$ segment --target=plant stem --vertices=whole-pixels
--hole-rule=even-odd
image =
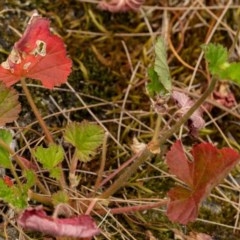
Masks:
[[[149,150],[147,146],[142,152],[140,152],[138,157],[133,164],[126,169],[123,173],[106,191],[101,194],[98,198],[107,198],[111,196],[120,188],[124,185],[125,185],[128,179],[137,171],[138,167],[150,157],[153,155]]]
[[[52,197],[51,196],[43,195],[36,193],[31,190],[28,190],[28,196],[30,199],[38,202],[45,205],[51,206],[53,205],[52,201]]]
[[[162,115],[159,113],[157,115],[156,125],[155,123],[155,128],[152,139],[151,141],[153,142],[157,142],[159,138],[159,134],[161,126]]]
[[[29,91],[24,78],[21,79],[21,84],[27,99],[39,123],[45,134],[48,144],[54,144],[54,141],[50,132],[38,109],[34,102],[32,97],[30,91]],[[60,180],[60,186],[62,189],[65,185],[66,187],[66,182],[64,176],[63,170],[62,169],[61,164],[59,164],[61,171],[61,176],[59,182]]]
[[[54,143],[52,136],[46,125],[46,124],[43,119],[39,111],[34,102],[30,92],[29,91],[24,78],[21,79],[21,84],[27,99],[37,119],[45,134],[47,140],[49,144],[52,143]]]
[[[69,178],[70,186],[73,188],[77,186],[78,184],[78,180],[76,174],[76,172],[78,161],[79,160],[77,155],[77,151],[76,148],[70,162],[69,174]]]
[[[103,141],[103,146],[102,155],[101,159],[100,166],[97,176],[96,183],[95,181],[94,191],[96,192],[98,189],[100,185],[103,175],[104,169],[106,162],[107,146],[108,133],[105,133]]]
[[[112,185],[99,196],[99,198],[107,198],[111,196],[120,188],[125,185],[128,180],[137,170],[139,166],[143,163],[150,157],[153,155],[148,146],[141,152],[137,154],[139,154],[134,163],[126,169]],[[160,148],[174,133],[178,131],[182,124],[184,124],[190,117],[202,104],[210,94],[211,94],[215,87],[217,80],[217,79],[213,77],[213,78],[209,85],[207,89],[203,94],[186,113],[186,114],[179,119],[172,128],[171,128],[160,137],[158,143]],[[147,145],[151,146],[151,142]],[[154,141],[156,141],[155,138]]]
[[[158,207],[167,205],[169,200],[167,199],[160,199],[158,202],[147,204],[132,206],[123,207],[108,209],[98,209],[94,210],[94,212],[99,214],[102,215],[106,214],[106,212],[116,215],[114,214],[117,214],[132,213],[138,211],[143,211],[155,208],[160,208]]]

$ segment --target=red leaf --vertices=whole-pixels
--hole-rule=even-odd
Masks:
[[[15,43],[13,48],[7,60],[0,65],[0,80],[4,82],[9,87],[24,77],[40,80],[46,88],[52,88],[66,82],[71,70],[72,62],[66,55],[66,51],[62,39],[55,35],[51,34],[49,27],[49,21],[46,19],[39,16],[33,16],[22,37],[19,41]]]
[[[230,148],[224,148],[220,150],[208,143],[202,143],[194,146],[191,152],[194,161],[189,161],[184,152],[181,142],[177,141],[166,155],[167,163],[169,167],[170,173],[175,175],[187,185],[187,187],[182,186],[178,186],[170,190],[168,194],[170,201],[168,205],[167,214],[168,218],[172,221],[185,224],[196,219],[198,212],[199,205],[203,199],[207,196],[215,185],[228,174],[238,161],[240,157],[239,153]]]
[[[108,2],[107,2],[104,0],[103,0],[99,3],[98,7],[103,10],[107,10],[111,12],[123,12],[131,10],[135,10],[135,11],[139,9],[140,7],[144,2],[144,0],[111,0]]]
[[[95,223],[91,217],[87,215],[83,215],[69,218],[55,218],[47,216],[44,210],[40,206],[35,208],[31,208],[27,209],[19,216],[18,220],[18,224],[23,228],[27,230],[39,231],[46,234],[49,234],[56,237],[65,237],[84,238],[88,238],[98,234],[100,232]]]

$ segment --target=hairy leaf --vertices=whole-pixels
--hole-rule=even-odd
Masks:
[[[60,171],[59,167],[56,166],[63,161],[64,157],[64,152],[61,146],[53,144],[48,147],[49,148],[44,148],[41,146],[37,147],[35,152],[34,153],[34,154],[37,159],[43,166],[46,169],[50,172],[50,176],[56,179],[59,179],[60,175]]]
[[[219,149],[208,143],[202,143],[194,146],[191,152],[194,161],[189,161],[184,152],[181,142],[177,141],[173,145],[171,149],[167,154],[167,165],[169,166],[170,172],[186,184],[186,187],[181,185],[177,186],[169,191],[168,195],[170,199],[167,210],[167,215],[171,221],[178,222],[182,224],[185,224],[196,219],[198,212],[199,205],[204,198],[208,195],[214,186],[220,182],[220,180],[224,178],[238,162],[240,158],[239,153],[230,148]]]
[[[223,71],[222,72],[222,78],[229,79],[239,84],[240,84],[240,64],[238,61],[237,63],[233,63],[229,64],[227,68]]]
[[[52,194],[52,202],[54,206],[55,204],[55,206],[62,203],[68,203],[69,199],[69,197],[67,193],[65,192],[67,191],[59,191]]]
[[[10,89],[5,86],[4,84],[0,83],[0,126],[4,126],[7,123],[13,122],[13,121],[17,120],[19,112],[21,111],[21,107],[19,102],[18,101],[18,94],[14,89]]]
[[[239,84],[240,84],[240,63],[236,62],[230,63],[228,60],[228,54],[227,49],[222,46],[218,44],[210,44],[206,45],[203,45],[203,49],[205,53],[205,57],[209,65],[209,69],[212,74],[221,78],[222,79],[226,79],[231,80]]]
[[[21,39],[15,43],[13,48],[7,60],[0,65],[0,80],[4,82],[7,86],[11,86],[23,77],[40,80],[46,88],[52,88],[66,82],[67,78],[70,73],[72,64],[70,59],[66,55],[66,51],[62,39],[55,35],[51,34],[48,20],[39,16],[33,16],[30,21]]]
[[[30,208],[25,210],[19,217],[17,221],[19,225],[23,228],[27,230],[38,231],[47,234],[49,234],[55,237],[63,237],[84,238],[89,238],[96,235],[100,232],[92,218],[90,216],[86,215],[77,216],[69,218],[55,218],[47,216],[46,212],[40,206],[35,208]]]
[[[167,61],[167,56],[165,44],[163,38],[158,38],[155,47],[155,60],[154,67],[149,69],[148,74],[151,82],[147,85],[148,93],[149,91],[150,96],[153,96],[154,94],[161,95],[161,96],[165,95],[169,92],[171,92],[172,87],[171,78]]]
[[[92,160],[92,158],[95,154],[97,149],[101,144],[103,140],[104,134],[103,129],[97,125],[95,124],[90,123],[86,121],[82,121],[84,122],[78,123],[74,122],[69,124],[66,129],[65,132],[64,136],[66,141],[72,144],[76,149],[79,160],[84,162]]]
[[[159,79],[159,80],[166,90],[169,92],[172,90],[172,85],[170,73],[167,61],[167,55],[165,43],[163,38],[158,38],[155,47],[155,52],[156,58],[155,60],[154,69],[158,75]]]
[[[27,191],[22,192],[20,188],[18,186],[12,185],[14,186],[9,186],[5,183],[3,179],[0,179],[0,198],[5,202],[12,205],[12,206],[16,208],[21,209],[25,208],[27,205]]]
[[[221,70],[227,62],[228,60],[228,54],[227,49],[222,46],[223,45],[217,44],[216,45],[211,43],[210,44],[202,46],[205,53],[205,57],[209,64],[209,70],[210,70],[212,74],[218,75]]]

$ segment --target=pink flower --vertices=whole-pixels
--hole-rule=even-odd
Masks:
[[[84,215],[67,218],[57,218],[49,217],[40,205],[39,207],[26,209],[18,218],[18,224],[23,228],[27,230],[37,231],[57,237],[65,237],[84,238],[88,238],[98,234],[100,232],[92,218],[88,215]]]
[[[135,11],[139,9],[140,7],[144,2],[144,0],[111,0],[108,2],[107,2],[103,0],[99,3],[98,7],[103,10],[107,10],[111,12],[123,12],[131,10],[135,10]]]

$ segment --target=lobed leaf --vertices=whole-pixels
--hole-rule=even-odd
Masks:
[[[5,183],[3,179],[0,179],[0,198],[5,202],[11,205],[16,208],[21,209],[25,208],[27,205],[27,191],[25,191],[23,192],[18,186],[12,185],[14,186],[9,186]]]
[[[240,84],[240,63],[236,62],[230,63],[228,60],[228,53],[226,48],[219,44],[215,44],[217,45],[211,43],[207,45],[203,45],[203,49],[205,53],[205,57],[208,63],[210,72],[214,75],[219,77],[222,79],[226,79],[231,80],[239,84]]]
[[[199,205],[204,198],[208,195],[214,186],[220,182],[220,180],[224,178],[238,162],[240,158],[239,153],[230,148],[217,149],[216,147],[208,143],[202,143],[194,146],[191,152],[194,161],[189,161],[184,152],[181,142],[177,141],[172,145],[171,150],[166,154],[167,164],[169,167],[170,173],[175,175],[187,185],[186,187],[182,186],[177,186],[169,191],[168,195],[170,199],[167,210],[167,215],[170,220],[176,222],[183,224],[185,224],[196,219],[198,212]]]
[[[221,76],[222,78],[229,79],[239,84],[240,84],[240,63],[238,62],[236,63],[232,63],[222,72]]]
[[[46,168],[53,168],[63,161],[64,157],[64,152],[61,146],[60,145],[52,144],[48,146],[50,147],[45,148],[41,146],[38,146],[35,151],[34,154],[38,161]]]
[[[103,129],[99,126],[95,124],[90,123],[86,121],[84,121],[80,123],[74,122],[69,124],[66,129],[65,132],[64,137],[66,142],[70,143],[76,148],[76,152],[78,157],[80,161],[82,161],[86,162],[92,160],[92,158],[96,153],[97,148],[102,144],[104,133]]]
[[[65,192],[67,191],[59,191],[52,194],[52,202],[54,206],[59,205],[57,204],[68,203],[69,201],[69,197],[67,193]]]
[[[26,208],[28,204],[28,192],[31,187],[36,183],[35,175],[32,171],[28,170],[27,169],[24,173],[27,182],[20,187],[18,185],[14,185],[12,181],[6,176],[4,179],[0,179],[0,198],[5,202],[11,205],[16,208],[21,209]]]
[[[59,167],[56,166],[63,161],[64,157],[64,152],[61,146],[54,144],[48,146],[48,148],[44,148],[41,146],[37,147],[34,153],[34,154],[38,161],[39,162],[43,165],[43,167],[49,171],[51,177],[56,178],[54,179],[59,179],[60,177],[61,172]]]
[[[205,57],[209,64],[209,70],[210,70],[212,74],[216,75],[220,73],[219,72],[224,66],[224,65],[228,60],[228,53],[226,48],[219,44],[213,44],[211,43],[207,45],[203,45],[202,47],[205,53]]]
[[[66,82],[67,78],[71,71],[72,62],[66,55],[66,51],[62,39],[55,35],[51,34],[48,20],[39,16],[33,16],[30,21],[21,39],[15,43],[13,49],[5,62],[0,65],[0,80],[8,86],[10,86],[19,81],[22,77],[40,80],[46,88],[52,88]]]

